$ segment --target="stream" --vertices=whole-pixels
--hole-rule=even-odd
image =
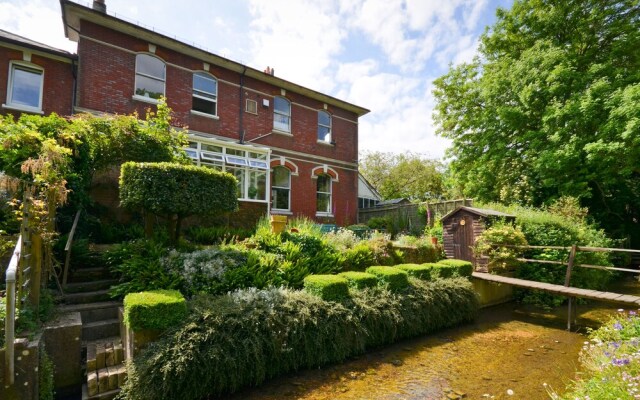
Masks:
[[[474,323],[442,331],[426,336],[400,342],[349,360],[342,364],[292,374],[268,382],[257,388],[247,389],[225,399],[229,400],[269,400],[292,399],[318,400],[349,399],[413,400],[422,399],[455,399],[463,396],[467,399],[550,399],[547,388],[552,388],[561,394],[579,369],[578,354],[585,340],[588,328],[596,328],[620,308],[615,303],[593,303],[578,306],[577,325],[572,326],[572,332],[566,331],[567,315],[566,306],[549,311],[514,303],[509,303],[482,309]],[[630,280],[619,286],[618,292],[640,293],[640,283]]]

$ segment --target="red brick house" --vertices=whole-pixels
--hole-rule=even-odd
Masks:
[[[271,69],[260,71],[193,46],[108,14],[103,1],[95,1],[91,8],[66,0],[60,0],[66,37],[78,43],[77,55],[52,53],[50,57],[62,66],[45,63],[40,55],[41,49],[31,57],[32,67],[45,71],[40,108],[17,109],[21,111],[47,113],[54,111],[63,115],[81,112],[129,114],[136,111],[141,115],[156,106],[159,96],[165,96],[173,112],[173,122],[177,127],[187,129],[190,140],[188,153],[196,164],[227,171],[235,175],[239,182],[238,191],[241,213],[256,215],[270,214],[301,215],[320,221],[345,225],[357,222],[358,195],[358,118],[369,111],[363,108],[276,77]],[[22,68],[25,53],[10,49],[0,54],[0,77],[8,75],[7,68]],[[5,97],[6,84],[0,79],[0,97]],[[9,41],[0,35],[0,47]],[[62,92],[64,101],[57,99]]]
[[[18,116],[24,112],[36,114],[49,114],[54,112],[60,115],[70,115],[72,111],[74,82],[77,63],[77,56],[68,52],[51,47],[5,31],[0,30],[0,114],[11,114]]]

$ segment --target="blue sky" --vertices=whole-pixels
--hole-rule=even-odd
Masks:
[[[108,12],[156,30],[258,69],[275,68],[275,74],[280,77],[370,109],[371,113],[360,119],[360,151],[418,152],[434,158],[442,158],[449,144],[447,140],[435,136],[432,115],[433,106],[432,81],[447,72],[449,65],[471,60],[476,52],[479,35],[494,22],[497,7],[510,8],[512,0],[239,0],[232,1],[212,0],[106,0]],[[75,51],[75,44],[64,38],[59,2],[55,0],[0,0],[0,28],[66,50]]]

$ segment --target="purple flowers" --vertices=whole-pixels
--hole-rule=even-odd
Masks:
[[[630,362],[630,360],[625,358],[626,359],[618,359],[614,358],[612,361],[612,365],[619,366],[628,365]]]
[[[614,329],[619,331],[620,330],[624,329],[623,328],[622,324],[620,322],[616,322],[613,326]]]

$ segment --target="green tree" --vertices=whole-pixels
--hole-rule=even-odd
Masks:
[[[480,55],[471,63],[452,67],[447,74],[436,80],[434,93],[437,103],[434,116],[439,134],[454,141],[449,154],[452,158],[451,168],[463,192],[482,201],[502,201],[538,206],[546,205],[563,196],[575,196],[610,233],[640,237],[640,8],[638,0],[517,0],[511,10],[498,10],[496,23],[481,36]]]
[[[438,161],[427,158],[421,154],[411,153],[398,154],[383,152],[368,152],[361,158],[359,170],[362,174],[379,192],[384,199],[400,198],[404,197],[413,200],[424,201],[429,199],[438,198],[442,195],[444,190],[442,166]]]

